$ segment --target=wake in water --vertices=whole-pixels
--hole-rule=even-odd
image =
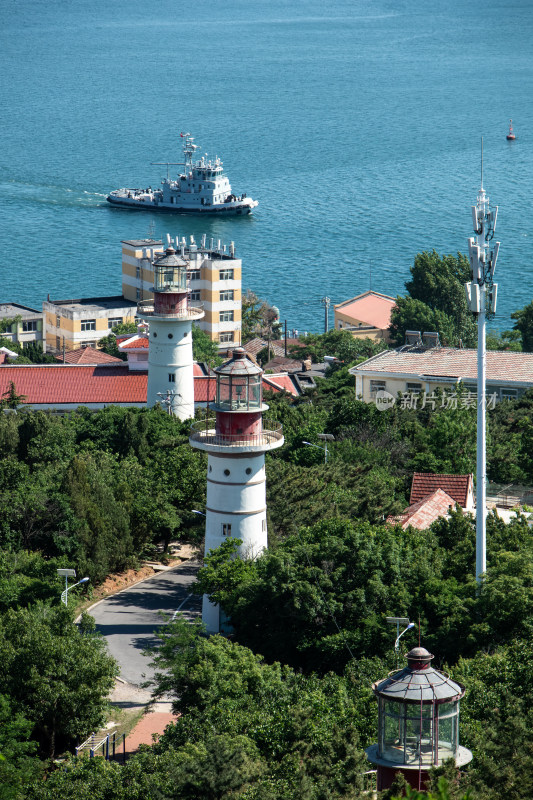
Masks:
[[[91,192],[84,190],[78,190],[67,187],[50,184],[42,184],[17,181],[0,182],[0,190],[5,203],[10,204],[21,202],[25,204],[32,203],[42,205],[51,205],[63,207],[96,207],[103,205],[101,198],[105,198],[107,194],[96,192]]]

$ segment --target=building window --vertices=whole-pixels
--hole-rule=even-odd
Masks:
[[[508,388],[502,387],[500,390],[500,396],[502,400],[515,400],[518,396],[518,390],[514,388]]]
[[[226,332],[220,333],[219,338],[219,342],[224,343],[233,342],[234,340],[234,332],[232,331],[230,332]]]
[[[136,268],[136,277],[138,280],[141,276],[141,269],[140,265],[137,265]]]
[[[222,523],[222,535],[226,537],[231,535],[231,523]]]
[[[22,331],[25,332],[36,332],[37,330],[37,320],[24,320],[22,323]]]
[[[193,281],[200,280],[201,275],[199,269],[195,270],[192,270],[188,271],[188,274],[189,280]]]
[[[406,385],[406,391],[409,393],[414,394],[418,394],[422,393],[423,389],[423,387],[421,383],[415,382],[407,382]]]
[[[136,291],[136,299],[139,300],[141,296],[140,288],[137,288]]]
[[[372,395],[379,391],[386,391],[386,382],[379,380],[370,380],[370,394]]]
[[[61,327],[61,318],[58,314],[56,317],[56,327]]]
[[[93,320],[82,320],[81,323],[81,330],[82,332],[87,331],[92,331],[96,330],[96,321],[95,319]]]
[[[225,290],[220,292],[220,300],[221,302],[228,301],[233,301],[234,299],[234,291],[232,290]]]
[[[122,317],[117,317],[119,318],[109,318],[109,327],[111,330],[118,325],[120,325],[124,322]]]
[[[232,269],[221,269],[219,272],[219,280],[222,281],[229,280],[233,280],[234,278],[234,270]]]
[[[233,322],[234,320],[234,312],[232,311],[222,311],[219,315],[219,321],[222,322]]]
[[[95,349],[96,347],[96,343],[93,341],[83,341],[81,342],[80,343],[80,347],[87,348],[89,347]]]
[[[193,301],[200,301],[201,297],[201,294],[199,290],[195,290],[197,291],[192,291],[190,294],[190,300]]]
[[[168,376],[169,382],[171,383],[175,383],[175,374],[173,373],[169,373]]]

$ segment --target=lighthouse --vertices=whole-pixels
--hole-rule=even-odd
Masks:
[[[192,338],[192,323],[204,317],[203,309],[189,304],[189,291],[187,281],[187,262],[178,256],[173,247],[169,246],[163,255],[153,261],[154,275],[153,300],[139,303],[138,314],[149,321],[149,340],[147,406],[155,406],[158,402],[165,404],[170,412],[182,420],[194,418],[194,392]]]
[[[378,701],[378,744],[370,746],[366,751],[367,759],[377,766],[377,791],[389,788],[397,772],[401,772],[412,788],[422,790],[429,779],[430,769],[441,766],[448,759],[452,759],[458,769],[471,761],[472,755],[471,751],[459,745],[459,703],[465,692],[464,687],[430,665],[434,656],[422,647],[415,647],[407,655],[407,667],[373,684],[372,689]]]
[[[215,417],[195,422],[190,433],[190,445],[208,453],[205,549],[206,554],[230,537],[242,540],[237,553],[244,559],[256,558],[267,546],[265,453],[284,444],[281,424],[263,419],[263,412],[269,408],[262,400],[262,370],[240,346],[234,350],[231,358],[215,370],[216,382]],[[208,632],[215,633],[220,630],[220,609],[203,596],[202,618]]]

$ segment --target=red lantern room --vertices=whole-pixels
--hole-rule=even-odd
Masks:
[[[377,766],[377,790],[381,791],[390,787],[396,773],[401,772],[412,787],[419,790],[423,789],[429,777],[430,768],[442,765],[445,760],[453,758],[457,767],[465,766],[472,758],[472,752],[459,745],[459,703],[464,694],[464,688],[449,677],[431,666],[432,655],[423,647],[416,647],[407,654],[407,665],[403,670],[394,672],[382,680],[373,684],[372,689],[378,700],[378,744],[370,746],[366,751],[367,759]]]
[[[181,316],[187,316],[188,310],[187,262],[178,256],[173,247],[168,247],[164,255],[153,262],[154,274],[154,314]]]
[[[235,348],[230,359],[222,365],[214,370],[217,377],[215,410],[216,414],[216,434],[229,437],[229,441],[251,437],[262,436],[262,412],[269,407],[262,402],[262,370],[246,353],[243,347]]]

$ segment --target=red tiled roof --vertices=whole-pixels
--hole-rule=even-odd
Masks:
[[[147,394],[147,371],[129,370],[126,362],[119,362],[115,365],[69,365],[57,364],[6,366],[0,367],[0,396],[7,392],[11,381],[14,383],[17,394],[25,396],[24,404],[62,405],[67,404],[74,405],[136,403],[145,403]],[[194,384],[195,402],[214,402],[216,394],[216,378],[205,376],[200,365],[194,363]],[[278,391],[286,391],[297,397],[298,392],[290,376],[286,374],[263,376],[263,390]]]
[[[439,488],[437,490],[420,501],[408,507],[405,512],[395,517],[388,517],[386,521],[391,524],[400,524],[404,531],[407,527],[411,526],[420,530],[426,530],[435,521],[439,518],[447,515],[450,508],[455,506],[455,500]]]
[[[447,348],[443,347],[420,351],[387,350],[351,369],[353,375],[360,372],[377,373],[399,373],[403,375],[420,377],[427,376],[469,379],[477,381],[477,350]],[[487,381],[498,381],[507,385],[512,382],[533,383],[533,353],[506,351],[486,351]]]
[[[115,363],[123,363],[121,359],[110,355],[101,350],[90,347],[85,347],[65,352],[65,363],[72,364],[83,364],[87,365],[92,364]],[[63,364],[63,355],[57,355],[55,359]]]
[[[440,489],[448,495],[463,508],[467,508],[469,489],[473,484],[473,475],[455,475],[424,473],[414,473],[410,499],[410,504],[412,505],[424,499],[429,495]]]
[[[13,381],[18,395],[25,395],[25,404],[77,404],[81,405],[93,403],[146,403],[147,374],[142,372],[130,372],[126,363],[108,366],[100,365],[93,366],[81,365],[35,365],[6,366],[0,368],[0,395],[8,390],[10,382]]]
[[[395,298],[372,291],[368,291],[360,295],[335,306],[335,311],[339,311],[343,314],[351,317],[355,320],[362,322],[379,329],[385,329],[389,327],[391,312],[396,303]]]
[[[138,349],[148,349],[149,345],[149,341],[148,337],[135,334],[125,341],[118,342],[119,350]]]
[[[290,375],[286,374],[268,375],[263,375],[262,381],[263,385],[263,390],[278,392],[284,391],[295,397],[300,396]]]

